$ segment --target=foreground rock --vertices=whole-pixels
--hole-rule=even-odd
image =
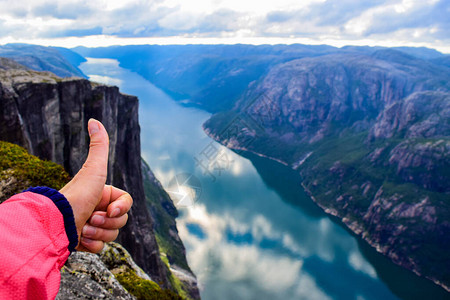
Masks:
[[[61,284],[59,293],[55,299],[99,299],[136,299],[127,292],[114,275],[100,259],[97,255],[83,252],[74,252],[69,258],[66,264],[61,271]]]
[[[127,251],[120,245],[116,243],[108,243],[99,255],[90,253],[80,252],[72,253],[65,265],[61,271],[61,285],[60,290],[56,299],[154,299],[166,299],[181,300],[182,298],[170,290],[163,290],[140,268],[134,262]]]

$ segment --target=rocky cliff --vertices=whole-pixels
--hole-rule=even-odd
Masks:
[[[151,170],[146,162],[142,159],[142,165],[144,188],[148,206],[152,217],[154,221],[154,230],[162,259],[170,270],[169,279],[173,286],[177,287],[177,290],[181,290],[181,295],[190,297],[195,299],[200,298],[196,277],[190,269],[186,259],[186,251],[182,242],[178,234],[175,218],[178,217],[178,212],[169,196]]]
[[[450,183],[450,122],[450,68],[390,49],[367,53],[337,54],[293,60],[273,67],[267,74],[251,84],[232,110],[216,114],[204,124],[205,132],[231,149],[249,151],[272,158],[296,169],[303,177],[303,185],[313,198],[325,211],[342,219],[343,223],[380,252],[391,258],[394,262],[430,279],[450,291],[450,238]]]
[[[63,79],[48,72],[37,72],[15,66],[11,61],[2,60],[4,66],[0,72],[0,138],[12,142],[24,147],[32,154],[46,160],[51,160],[63,166],[71,176],[80,169],[87,155],[88,146],[87,121],[92,117],[102,121],[110,135],[110,155],[107,182],[130,192],[134,200],[127,224],[121,231],[117,241],[123,245],[142,269],[149,274],[152,279],[164,288],[177,289],[173,285],[172,275],[169,269],[161,259],[159,249],[153,229],[153,219],[147,208],[141,168],[140,143],[140,130],[138,122],[138,101],[136,97],[121,94],[117,87],[99,85],[80,78]],[[198,293],[195,281],[190,288]]]

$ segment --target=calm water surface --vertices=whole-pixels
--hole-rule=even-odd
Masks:
[[[165,187],[177,173],[193,173],[201,183],[202,193],[193,206],[179,209],[181,215],[177,220],[180,235],[186,247],[189,264],[197,276],[203,299],[383,299],[396,299],[410,296],[414,285],[421,287],[412,294],[416,295],[422,291],[428,294],[433,289],[410,274],[392,264],[359,241],[315,206],[299,186],[300,179],[293,171],[274,162],[254,156],[242,157],[212,141],[201,129],[201,125],[211,115],[198,109],[184,107],[173,101],[170,97],[137,74],[119,67],[118,62],[110,59],[90,59],[80,67],[93,81],[119,86],[122,92],[138,96],[140,100],[140,114],[142,155]],[[228,162],[213,173],[215,180],[198,166],[194,158],[202,158],[201,152],[212,146],[217,147]]]

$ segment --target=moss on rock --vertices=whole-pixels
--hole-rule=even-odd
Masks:
[[[0,182],[2,183],[0,187],[0,201],[5,200],[14,194],[20,192],[29,186],[47,186],[59,190],[70,180],[70,177],[63,167],[53,162],[40,160],[38,157],[31,155],[23,148],[17,145],[8,142],[0,141]]]
[[[173,291],[161,288],[158,284],[151,280],[151,278],[138,267],[124,247],[117,243],[112,242],[106,243],[104,248],[100,254],[100,257],[103,262],[114,275],[120,283],[127,291],[138,299],[159,299],[163,300],[168,299],[184,299]]]
[[[172,291],[165,289],[161,289],[154,281],[144,279],[138,276],[133,270],[130,269],[125,272],[114,275],[125,289],[139,300],[179,300],[184,299]]]

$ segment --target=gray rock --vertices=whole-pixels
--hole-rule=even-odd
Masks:
[[[61,300],[72,299],[136,299],[124,289],[113,274],[101,260],[99,256],[94,254],[83,252],[73,252],[64,266],[61,271],[61,283],[60,290],[56,298]]]
[[[406,138],[424,138],[446,136],[450,136],[450,123],[447,121],[450,120],[450,93],[441,91],[425,91],[411,94],[403,100],[388,106],[381,112],[376,122],[371,129],[369,139],[391,138],[395,136]]]
[[[406,182],[411,182],[430,190],[441,192],[450,192],[450,175],[445,170],[450,170],[450,139],[441,139],[434,142],[422,142],[414,140],[407,140],[398,144],[389,154],[389,164],[395,167],[398,175]]]
[[[114,274],[123,273],[128,270],[132,270],[139,277],[143,279],[153,281],[133,260],[129,254],[124,247],[117,243],[112,242],[110,243],[106,243],[105,246],[99,255],[101,260],[108,268]]]

